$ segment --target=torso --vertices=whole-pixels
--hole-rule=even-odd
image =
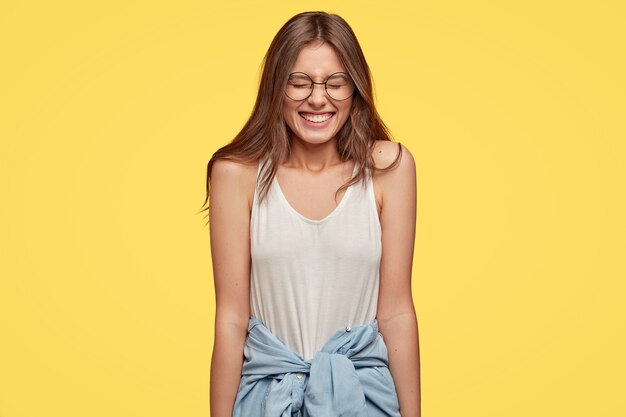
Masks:
[[[365,169],[364,182],[352,184],[345,192],[330,211],[306,210],[307,204],[317,209],[324,206],[315,197],[293,203],[289,198],[307,193],[296,192],[289,196],[284,193],[278,175],[273,179],[266,198],[262,202],[256,197],[251,211],[250,224],[250,310],[252,315],[260,320],[288,347],[306,359],[312,359],[327,340],[338,330],[371,322],[376,316],[378,302],[380,263],[382,251],[381,222],[377,212],[376,201],[369,170]],[[299,182],[289,183],[291,191],[297,191],[308,183],[323,189],[319,176],[304,173],[299,177],[293,174],[291,178]],[[337,186],[341,185],[341,168],[350,169],[350,176],[346,175],[346,181],[358,171],[358,164],[351,162],[338,167],[340,172],[335,171]],[[322,203],[332,202],[332,190],[325,196],[319,194]],[[258,165],[259,175],[262,166]]]

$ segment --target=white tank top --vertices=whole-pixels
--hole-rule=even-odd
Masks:
[[[251,270],[250,275],[250,302],[251,314],[261,320],[275,336],[305,360],[312,359],[330,337],[337,331],[352,326],[370,323],[376,315],[379,286],[379,268],[382,251],[381,230],[370,173],[366,169],[366,180],[351,185],[345,192],[335,210],[321,220],[314,220],[304,217],[291,206],[274,177],[267,195],[262,204],[258,203],[260,163],[257,172],[257,184],[250,219]],[[359,167],[355,164],[353,175]]]

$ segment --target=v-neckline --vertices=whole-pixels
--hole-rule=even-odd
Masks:
[[[275,175],[272,182],[276,187],[277,193],[282,201],[289,211],[291,211],[295,216],[308,223],[316,225],[319,225],[329,220],[337,214],[346,203],[356,183],[349,186],[345,191],[338,205],[327,215],[323,218],[318,220],[311,219],[303,215],[295,209],[287,199],[280,185],[276,176]],[[356,160],[352,172],[353,177],[357,169],[357,163]]]

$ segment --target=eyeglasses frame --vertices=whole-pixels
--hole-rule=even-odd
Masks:
[[[324,85],[324,91],[329,98],[334,101],[344,101],[354,96],[356,89],[356,85],[353,80],[351,76],[347,73],[343,71],[338,71],[330,75],[322,82],[314,82],[312,78],[307,74],[303,72],[294,72],[289,74],[289,78],[294,74],[302,74],[306,76],[311,82],[310,93],[306,98],[298,100],[292,98],[287,94],[286,90],[286,86],[283,90],[285,94],[290,100],[295,101],[303,101],[308,99],[312,94],[316,85]],[[328,92],[327,87],[327,83],[330,78],[337,74],[345,74],[349,78],[353,85],[353,91],[351,95],[344,99],[340,100],[333,98]]]

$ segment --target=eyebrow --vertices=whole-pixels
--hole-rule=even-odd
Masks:
[[[308,78],[306,77],[313,79],[309,74],[305,73],[302,71],[295,71],[291,73],[290,72],[290,77],[297,78]],[[322,80],[326,80],[327,79],[332,75],[340,76],[348,79],[346,71],[336,71],[326,75],[326,76],[322,78]]]

